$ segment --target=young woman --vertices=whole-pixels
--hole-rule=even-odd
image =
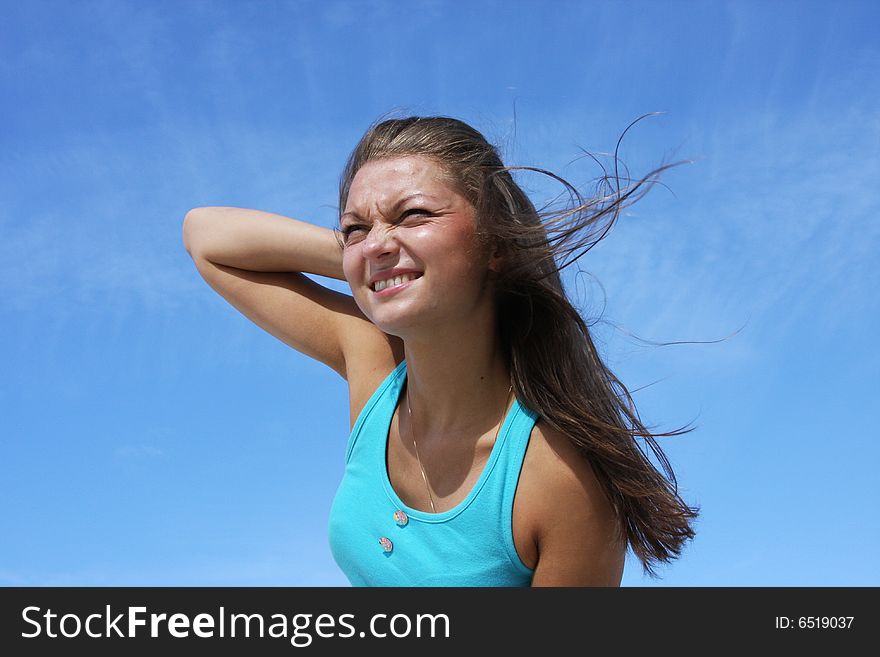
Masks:
[[[649,177],[559,214],[554,236],[487,140],[468,124],[444,116],[386,120],[371,127],[351,154],[340,183],[339,225],[336,231],[261,211],[218,207],[197,208],[187,213],[183,229],[185,246],[205,280],[252,321],[297,350],[328,365],[348,382],[351,426],[344,472],[330,513],[330,544],[335,558],[354,586],[619,586],[629,546],[652,577],[654,563],[678,557],[698,510],[685,505],[674,486],[650,462],[635,440],[645,438],[675,482],[669,465],[654,441],[652,435],[640,421],[628,392],[599,359],[586,324],[566,297],[559,274],[564,259],[592,247],[603,219],[609,229],[619,211],[654,181]],[[348,281],[352,297],[320,286],[301,271]]]

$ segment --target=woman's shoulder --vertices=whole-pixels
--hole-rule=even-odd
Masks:
[[[588,551],[599,545],[613,543],[619,527],[613,508],[590,462],[565,433],[553,427],[543,418],[539,418],[533,428],[521,475],[521,484],[528,499],[526,507],[532,536],[538,551],[538,567],[547,569],[551,558],[555,560],[558,554],[572,554],[572,546]]]
[[[530,437],[524,468],[528,467],[531,475],[541,482],[540,489],[546,492],[538,497],[545,503],[555,498],[559,492],[576,493],[581,501],[588,499],[593,503],[597,503],[596,497],[604,497],[603,491],[590,462],[576,446],[570,437],[547,422],[545,418],[539,417],[536,421]],[[558,504],[563,501],[557,498],[554,503]]]
[[[399,338],[385,334],[377,329],[368,338],[362,341],[358,350],[352,350],[346,361],[350,408],[350,424],[352,428],[363,408],[378,388],[404,359],[403,343]]]

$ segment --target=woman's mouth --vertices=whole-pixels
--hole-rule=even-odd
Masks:
[[[394,294],[410,286],[415,281],[424,275],[420,273],[408,273],[394,278],[378,281],[370,287],[376,297],[383,298]]]

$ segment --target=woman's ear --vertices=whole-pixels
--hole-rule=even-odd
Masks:
[[[488,266],[490,270],[497,273],[501,272],[504,266],[505,259],[504,254],[504,246],[496,241],[490,249],[490,256]]]

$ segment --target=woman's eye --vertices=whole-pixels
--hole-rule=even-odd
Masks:
[[[369,232],[369,227],[361,224],[352,224],[340,230],[344,240],[348,240],[353,235],[361,231],[365,233]],[[410,216],[426,216],[430,214],[430,212],[422,208],[414,208],[404,212],[400,217],[400,222]]]
[[[355,231],[360,230],[366,227],[359,225],[352,225],[343,229],[342,232],[343,236],[347,238]]]

